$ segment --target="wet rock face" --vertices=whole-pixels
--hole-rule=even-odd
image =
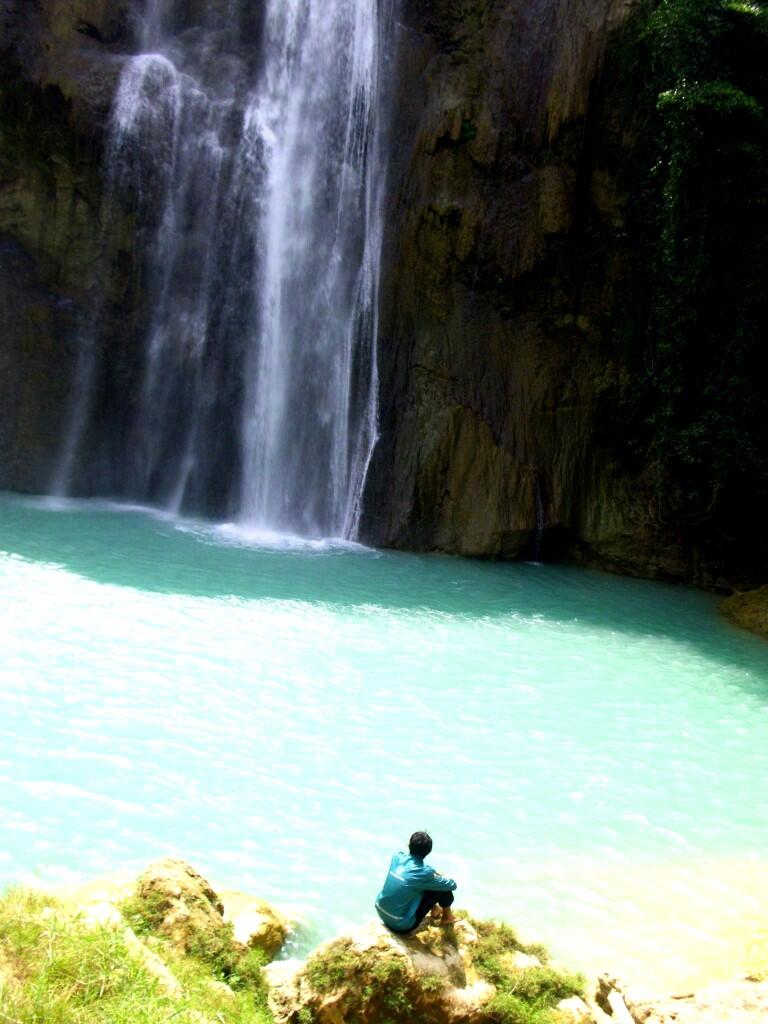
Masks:
[[[633,9],[628,0],[593,0],[577,10],[560,0],[526,2],[407,0],[398,36],[396,117],[391,127],[390,212],[379,351],[381,378],[381,439],[370,474],[364,535],[377,543],[505,558],[529,552],[538,527],[544,526],[544,554],[563,554],[623,571],[677,578],[695,575],[675,539],[664,534],[649,515],[647,485],[618,466],[605,443],[630,383],[619,352],[613,350],[609,323],[615,292],[625,265],[624,206],[608,155],[622,129],[611,122],[610,98],[600,94],[598,71],[610,33]]]
[[[92,290],[97,286],[101,233],[103,135],[129,32],[126,5],[108,0],[51,0],[35,5],[26,0],[0,0],[0,394],[0,486],[25,491],[46,490],[59,449],[79,340],[88,321]],[[124,308],[116,311],[112,337],[117,350],[130,343]],[[123,249],[130,252],[130,232],[123,230]]]
[[[4,397],[0,405],[0,480],[11,481],[20,489],[34,490],[40,480],[46,477],[50,470],[46,455],[57,442],[61,412],[66,398],[66,386],[74,335],[77,329],[78,311],[75,303],[52,290],[39,277],[33,260],[13,238],[0,234],[0,377]],[[40,403],[40,394],[46,395],[46,402]]]
[[[722,601],[721,610],[725,616],[738,625],[768,639],[768,585],[742,593],[735,593]]]

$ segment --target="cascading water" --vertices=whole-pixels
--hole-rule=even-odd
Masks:
[[[268,0],[256,14],[248,0],[222,0],[195,13],[193,4],[148,0],[141,11],[140,53],[125,64],[113,106],[106,163],[105,222],[128,211],[138,255],[134,286],[147,310],[138,331],[131,394],[117,395],[107,408],[98,398],[109,339],[99,338],[100,309],[84,338],[67,435],[55,487],[58,492],[101,493],[159,503],[167,508],[230,514],[258,527],[311,535],[353,535],[367,463],[375,439],[377,290],[384,172],[381,141],[380,67],[389,19],[388,0]]]

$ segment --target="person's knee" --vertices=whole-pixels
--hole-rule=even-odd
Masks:
[[[448,891],[441,893],[438,897],[438,903],[444,908],[450,907],[454,901],[454,896],[453,892]]]

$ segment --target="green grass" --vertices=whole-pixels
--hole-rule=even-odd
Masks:
[[[232,925],[228,924],[215,929],[191,935],[186,948],[187,957],[197,961],[218,979],[237,989],[259,993],[266,1000],[266,992],[261,972],[268,959],[260,949],[244,949],[235,941]],[[159,937],[160,929],[169,908],[167,897],[161,893],[151,891],[141,895],[136,893],[120,904],[120,912],[136,934],[145,937]]]
[[[73,912],[49,897],[20,889],[11,889],[0,898],[0,1024],[162,1024],[171,1020],[178,1024],[268,1024],[272,1020],[266,1008],[264,988],[259,974],[257,984],[250,985],[237,978],[238,987],[232,994],[213,985],[217,972],[197,957],[176,954],[165,941],[154,939],[150,947],[165,962],[181,986],[179,993],[169,993],[128,945],[122,931],[87,925]]]
[[[552,1011],[560,1000],[584,993],[584,979],[580,976],[559,970],[549,964],[547,951],[540,944],[525,944],[520,941],[513,929],[504,924],[470,919],[478,934],[478,939],[473,949],[473,961],[478,974],[496,987],[497,993],[485,1008],[489,1019],[496,1024],[547,1024],[554,1020]],[[541,961],[541,966],[518,968],[514,966],[513,957],[518,951],[534,957]]]
[[[137,935],[141,936],[156,933],[163,922],[169,908],[167,896],[161,892],[151,891],[144,895],[135,893],[120,903],[120,912],[128,924]]]

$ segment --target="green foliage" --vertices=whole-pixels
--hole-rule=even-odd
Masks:
[[[663,0],[645,9],[627,28],[615,53],[626,100],[625,118],[635,139],[623,182],[630,197],[628,227],[638,256],[623,317],[637,382],[629,427],[634,451],[646,465],[656,465],[661,511],[712,550],[721,550],[734,560],[737,532],[751,536],[746,558],[755,559],[754,541],[763,535],[761,524],[768,506],[768,354],[763,339],[768,312],[768,18],[764,2],[743,3],[730,0]]]
[[[310,958],[305,969],[306,975],[315,991],[326,993],[347,985],[354,997],[359,1000],[361,1012],[370,1017],[373,1010],[384,1024],[411,1024],[421,997],[435,995],[444,985],[437,979],[420,979],[410,973],[402,958],[372,953],[359,953],[347,942],[341,941],[334,944],[325,951]]]
[[[472,921],[478,933],[478,940],[473,949],[473,960],[478,973],[495,987],[497,992],[486,1008],[491,1020],[500,1024],[547,1024],[552,1018],[552,1009],[560,1000],[583,993],[584,981],[580,976],[560,971],[547,964],[548,954],[539,944],[522,944],[512,929],[505,925],[487,921]],[[539,959],[543,965],[521,968],[515,967],[513,957],[517,951]]]
[[[244,991],[231,994],[212,985],[212,973],[199,961],[183,956],[157,941],[153,951],[161,956],[180,985],[180,992],[169,992],[147,968],[139,955],[127,944],[122,931],[87,925],[77,913],[48,896],[17,889],[0,896],[0,1005],[3,1017],[17,1024],[152,1024],[173,1019],[181,1024],[198,1024],[203,1019],[226,1024],[269,1024],[270,1018],[261,992]]]
[[[119,908],[122,915],[128,924],[137,935],[146,935],[156,933],[160,927],[168,910],[167,898],[161,893],[156,891],[152,891],[144,895],[134,894],[123,901]]]
[[[419,982],[422,990],[429,995],[435,994],[441,992],[445,987],[445,981],[441,976],[433,975],[428,975],[421,978]]]
[[[187,942],[186,955],[200,962],[217,978],[225,982],[233,988],[248,990],[266,996],[261,970],[267,961],[265,954],[259,949],[245,949],[235,941],[232,925],[224,925],[216,929],[202,930],[192,934]],[[136,893],[121,903],[119,910],[137,935],[158,935],[168,909],[167,896],[155,891],[149,891],[141,894]]]
[[[510,992],[500,992],[487,1004],[485,1009],[491,1020],[500,1024],[549,1024],[554,1021],[554,1015],[547,1007],[532,1005]]]
[[[411,992],[413,985],[402,963],[396,960],[378,960],[372,967],[371,972],[372,977],[382,993],[382,1001],[387,1010],[395,1016],[406,1016],[412,1013],[413,1007]]]
[[[349,978],[359,965],[359,958],[347,943],[335,943],[331,948],[312,957],[308,962],[305,969],[306,976],[313,988],[320,992],[330,992],[342,985]]]
[[[465,117],[462,121],[460,140],[462,142],[466,142],[474,140],[477,135],[477,126],[469,119]]]
[[[235,942],[231,926],[226,926],[219,930],[196,934],[187,945],[187,954],[209,967],[215,976],[226,982],[234,988],[258,989],[263,985],[261,971],[267,960],[263,952],[257,949],[244,949]]]
[[[548,959],[548,952],[540,944],[525,944],[520,941],[512,928],[505,924],[491,921],[479,921],[470,919],[478,935],[478,939],[473,948],[473,960],[477,969],[485,979],[497,986],[503,985],[508,974],[510,957],[517,951],[536,957],[544,964]]]

